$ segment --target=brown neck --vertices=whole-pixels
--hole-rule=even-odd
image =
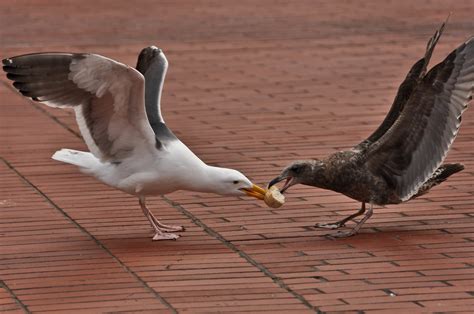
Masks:
[[[313,186],[325,189],[329,189],[329,181],[326,173],[327,169],[326,165],[323,161],[319,160],[312,160],[308,162],[312,165],[310,166],[306,172],[302,174],[299,179],[300,180],[300,184]]]

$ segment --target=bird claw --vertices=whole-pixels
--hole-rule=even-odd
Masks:
[[[183,226],[175,226],[178,230],[176,231],[181,231],[182,232],[186,231],[186,228]]]
[[[330,229],[332,230],[340,228],[346,225],[343,223],[335,222],[337,223],[319,223],[315,224],[316,229],[317,228],[321,228]]]
[[[355,230],[350,230],[352,231],[339,231],[333,234],[326,234],[325,236],[331,239],[345,238],[350,237],[356,234],[357,233],[353,231]]]
[[[154,241],[165,240],[176,240],[181,236],[173,233],[157,233],[153,236],[152,240]]]
[[[160,227],[160,231],[165,232],[182,232],[186,230],[184,226],[170,226],[166,225],[166,227]]]

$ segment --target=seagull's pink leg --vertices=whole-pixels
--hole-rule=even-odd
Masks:
[[[315,227],[320,228],[333,229],[337,229],[344,226],[346,222],[356,217],[365,213],[366,209],[365,202],[363,202],[362,205],[361,209],[357,212],[343,219],[336,222],[330,223],[319,223],[315,224]]]
[[[358,233],[358,232],[364,223],[372,216],[373,212],[373,206],[371,203],[364,217],[360,220],[352,230],[344,232],[340,231],[335,234],[331,235],[326,235],[332,238],[343,238],[352,236]]]
[[[145,197],[141,196],[139,198],[139,203],[143,212],[145,216],[149,221],[152,227],[156,233],[152,240],[175,240],[181,236],[169,232],[180,231],[184,231],[184,228],[180,226],[168,226],[161,223],[157,220],[151,212],[146,206],[145,201]]]
[[[183,226],[167,225],[163,224],[155,218],[155,216],[149,211],[151,218],[154,222],[162,231],[168,232],[174,232],[185,231],[185,229]]]

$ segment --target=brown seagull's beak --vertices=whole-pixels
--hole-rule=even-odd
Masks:
[[[241,189],[246,195],[254,197],[258,199],[263,200],[265,196],[266,192],[266,190],[262,188],[255,184],[253,184],[251,188],[243,188]]]
[[[289,176],[284,176],[280,175],[269,182],[268,187],[269,188],[274,185],[286,179],[286,181],[284,185],[280,190],[280,193],[284,193],[288,188],[297,183],[295,179],[293,177]]]

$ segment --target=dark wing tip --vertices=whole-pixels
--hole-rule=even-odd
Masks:
[[[6,58],[2,60],[2,64],[6,66],[11,65],[13,62],[11,58]]]
[[[29,94],[29,92],[25,90],[18,89],[18,90],[23,96],[27,97],[32,98]]]
[[[143,48],[138,56],[136,68],[143,76],[150,67],[153,63],[156,58],[162,54],[162,50],[159,48],[155,46],[148,46],[150,47]]]
[[[12,85],[19,90],[22,88],[22,83],[17,81],[14,81]],[[8,78],[8,73],[7,76]]]
[[[420,72],[419,73],[419,78],[423,77],[425,75],[427,67],[429,63],[434,50],[438,42],[442,35],[446,25],[448,22],[451,12],[446,19],[441,25],[435,32],[433,36],[428,41],[426,49],[424,58],[421,60],[424,60],[423,65]]]
[[[14,74],[10,73],[6,71],[7,73],[6,77],[10,80],[15,81],[18,76]]]
[[[4,72],[9,73],[10,73],[14,66],[12,58],[6,58],[2,60],[3,67],[2,68]]]

